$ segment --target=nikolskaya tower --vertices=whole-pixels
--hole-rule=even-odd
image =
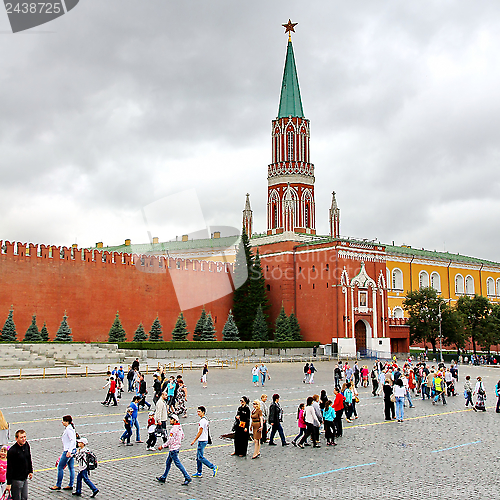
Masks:
[[[285,26],[285,33],[289,33],[287,51],[283,76],[278,114],[272,122],[272,160],[268,170],[267,235],[278,234],[286,232],[312,234],[316,234],[315,221],[314,174],[314,167],[310,160],[310,122],[304,115],[291,37],[291,33],[297,23],[289,21]]]

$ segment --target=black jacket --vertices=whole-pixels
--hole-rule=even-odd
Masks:
[[[283,421],[283,411],[279,404],[280,403],[273,402],[270,406],[269,410],[269,414],[268,421],[271,424],[278,424],[278,423]]]
[[[12,446],[11,446],[7,453],[7,484],[11,485],[13,480],[23,481],[27,479],[28,475],[33,472],[32,462],[31,458],[30,447],[27,442],[21,447],[17,442]]]

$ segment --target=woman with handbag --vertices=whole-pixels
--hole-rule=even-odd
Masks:
[[[249,437],[250,416],[251,414],[248,405],[250,399],[243,395],[240,401],[241,404],[237,411],[233,428],[235,433],[234,442],[234,451],[231,455],[237,455],[240,457],[246,456],[248,447]]]

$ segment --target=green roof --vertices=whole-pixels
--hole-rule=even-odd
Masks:
[[[158,254],[171,252],[173,253],[191,250],[213,249],[219,249],[222,251],[230,247],[238,245],[240,237],[238,234],[234,236],[230,236],[218,238],[194,239],[186,241],[176,241],[160,242],[155,244],[151,243],[124,245],[110,246],[101,248],[93,247],[90,249],[94,250],[125,253],[132,254],[150,254],[148,253]]]
[[[280,102],[278,114],[278,118],[289,117],[287,116],[300,117],[304,117],[296,68],[292,42],[289,40],[287,51],[282,84]]]
[[[499,266],[500,264],[496,262],[467,256],[463,255],[446,252],[430,251],[430,250],[411,248],[413,247],[385,245],[387,255],[391,253],[408,255],[418,257],[437,259],[455,262],[471,263],[476,264],[482,264],[495,266]]]

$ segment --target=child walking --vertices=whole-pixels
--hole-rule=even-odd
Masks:
[[[91,499],[95,497],[99,491],[89,478],[89,471],[90,473],[89,462],[90,451],[87,447],[89,441],[85,438],[79,438],[77,441],[77,449],[75,459],[79,471],[77,476],[76,491],[72,493],[75,496],[82,496],[82,480],[86,483],[92,491]]]
[[[156,429],[155,412],[151,410],[148,415],[147,429],[148,431],[148,439],[146,443],[148,451],[155,451],[155,446],[157,438],[156,435]]]
[[[125,432],[120,439],[120,440],[124,445],[126,439],[126,444],[127,446],[131,446],[134,444],[130,442],[130,438],[132,434],[132,418],[133,408],[129,407],[128,407],[125,415],[123,419],[124,422]]]

